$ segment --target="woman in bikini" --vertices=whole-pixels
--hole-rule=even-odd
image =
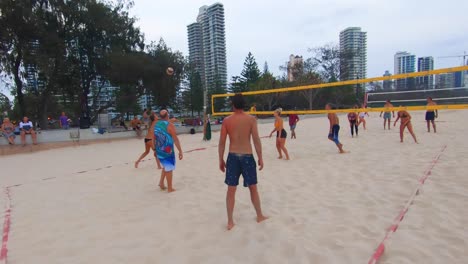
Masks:
[[[10,145],[14,145],[15,143],[15,133],[14,135],[15,126],[11,123],[9,118],[4,118],[3,123],[0,128],[0,130],[5,138],[7,139]]]
[[[356,112],[350,112],[347,117],[350,125],[351,133],[352,137],[354,137],[354,131],[355,129],[356,136],[357,138],[358,134],[358,113]],[[358,106],[354,106],[354,109],[358,108],[356,107]]]
[[[282,108],[279,108],[275,110],[274,115],[275,119],[274,128],[270,134],[270,139],[275,131],[277,132],[276,142],[276,146],[279,154],[278,160],[283,158],[282,153],[283,151],[287,160],[290,160],[289,155],[287,150],[285,146],[286,139],[287,137],[287,133],[283,126],[283,120],[281,117]]]
[[[402,110],[397,113],[397,118],[394,123],[394,127],[399,119],[401,119],[400,132],[400,139],[402,143],[403,141],[404,133],[404,129],[407,128],[408,128],[408,130],[412,136],[415,142],[415,143],[419,144],[414,133],[411,121],[411,116],[406,110]]]
[[[145,146],[145,151],[135,163],[135,168],[139,168],[138,167],[139,162],[149,154],[150,150],[154,150],[154,128],[157,121],[157,117],[154,113],[152,114],[151,114],[149,118],[151,122],[151,124],[149,128],[148,129],[147,134],[144,140]],[[155,153],[155,157],[158,169],[162,169],[160,162]]]
[[[366,130],[366,122],[365,118],[366,114],[369,118],[369,116],[368,112],[360,112],[359,114],[359,118],[358,127],[362,122],[364,130]],[[361,107],[363,109],[367,108],[363,103]]]

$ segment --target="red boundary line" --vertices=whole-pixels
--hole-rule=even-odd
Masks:
[[[10,228],[11,222],[11,200],[10,187],[4,187],[4,192],[6,196],[6,202],[4,219],[3,232],[2,241],[2,245],[0,253],[0,262],[6,264],[7,262],[7,256],[8,250],[7,246],[8,242]]]
[[[384,253],[385,249],[385,242],[389,240],[392,234],[396,232],[398,228],[405,216],[413,202],[416,196],[420,194],[420,190],[429,176],[431,175],[432,170],[438,162],[441,156],[447,147],[446,144],[437,155],[433,159],[430,165],[423,175],[418,181],[418,185],[410,197],[405,205],[394,220],[392,224],[388,229],[383,239],[375,250],[368,263],[369,264],[376,264]]]

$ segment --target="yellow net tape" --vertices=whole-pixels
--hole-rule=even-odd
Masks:
[[[464,71],[468,71],[468,66],[460,66],[458,67],[446,68],[428,71],[408,73],[389,76],[383,76],[364,79],[349,80],[340,82],[317,84],[283,88],[270,89],[266,90],[243,92],[242,95],[253,95],[289,92],[313,89],[326,88],[340,86],[361,84],[378,81],[402,79],[407,78],[417,77],[431,75]],[[282,114],[322,114],[332,112],[347,112],[358,111],[377,112],[384,111],[383,108],[367,108],[365,109],[342,109],[326,111],[328,110],[311,110],[289,111],[283,111]],[[226,94],[214,94],[211,99],[212,111],[212,116],[220,116],[232,114],[232,112],[214,112],[214,98],[223,98],[234,96],[234,93],[228,93]],[[456,105],[438,105],[435,109],[453,109],[457,110],[464,109],[468,109],[467,104],[460,104]],[[398,107],[394,108],[395,112],[399,109],[405,109],[409,111],[428,110],[427,106],[409,106],[407,107]],[[272,115],[274,111],[263,111],[259,112],[250,112],[250,114],[261,115]]]
[[[369,108],[347,109],[325,110],[308,110],[282,111],[282,114],[286,115],[289,114],[296,114],[300,115],[313,114],[340,113],[359,112],[384,112],[405,110],[408,111],[434,110],[468,110],[468,104],[458,104],[456,105],[446,105],[424,106],[411,106],[403,107],[383,108],[385,107],[377,108]],[[257,115],[273,115],[274,111],[263,111],[259,112],[247,112],[248,114]],[[233,112],[219,112],[217,113],[213,113],[213,116],[218,116],[229,115]]]

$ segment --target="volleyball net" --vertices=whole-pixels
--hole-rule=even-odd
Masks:
[[[408,73],[395,75],[328,83],[322,83],[243,92],[244,97],[247,103],[246,109],[248,113],[258,115],[272,115],[276,108],[283,108],[283,114],[321,114],[333,112],[344,113],[355,111],[378,112],[390,110],[383,107],[387,99],[395,106],[392,110],[399,110],[403,109],[411,111],[434,109],[442,110],[447,109],[468,109],[468,66],[461,66],[421,72]],[[231,97],[236,94],[228,93],[226,94],[215,94],[211,96],[211,110],[213,116],[224,116],[232,113],[230,107],[226,107]],[[426,106],[428,97],[432,98],[438,105],[434,106]],[[326,103],[332,104],[333,110],[324,110]],[[254,104],[257,111],[249,111]],[[273,81],[271,87],[276,86]]]

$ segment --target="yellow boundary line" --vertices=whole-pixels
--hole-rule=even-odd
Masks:
[[[298,114],[302,115],[307,114],[317,114],[338,113],[361,112],[382,112],[406,110],[409,111],[437,110],[468,110],[468,104],[460,104],[458,105],[446,105],[424,106],[414,106],[400,107],[386,108],[382,107],[378,108],[371,108],[347,109],[325,110],[310,110],[288,111],[282,111],[282,114],[286,115],[287,114]],[[273,115],[274,111],[260,111],[255,112],[245,112],[252,115]],[[213,116],[220,116],[231,115],[233,112],[220,112],[216,113],[213,113]]]

